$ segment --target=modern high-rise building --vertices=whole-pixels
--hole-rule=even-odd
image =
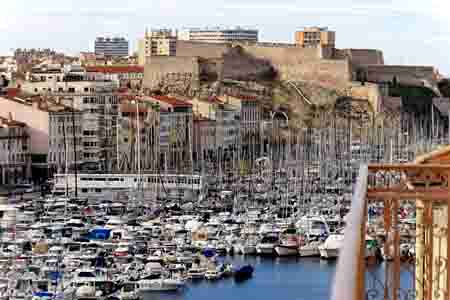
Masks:
[[[295,32],[295,43],[303,47],[314,47],[319,45],[321,46],[335,48],[335,31],[329,31],[327,27],[306,27],[301,30]]]
[[[240,27],[226,28],[220,28],[216,27],[214,28],[205,28],[201,29],[197,28],[186,29],[179,32],[178,35],[178,39],[181,40],[196,41],[200,42],[217,43],[245,42],[255,43],[258,42],[258,30],[252,29],[248,29]]]
[[[146,30],[144,38],[138,40],[138,56],[139,64],[144,66],[145,62],[145,58],[149,56],[176,56],[176,46],[177,36],[173,34],[171,30],[167,29],[158,29],[156,30],[152,30],[150,33]]]
[[[110,57],[120,57],[129,56],[129,41],[122,37],[104,38],[106,37],[98,37],[95,41],[95,55],[102,55]]]

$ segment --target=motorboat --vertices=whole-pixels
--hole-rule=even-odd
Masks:
[[[123,283],[121,289],[114,295],[120,300],[137,300],[140,298],[138,284],[137,282],[130,282],[132,281]]]
[[[140,280],[138,283],[139,288],[138,289],[139,293],[143,294],[148,293],[154,292],[171,291],[176,291],[180,289],[185,284],[181,281],[176,279],[164,278],[160,278],[162,279]]]
[[[262,238],[260,242],[256,245],[256,250],[259,255],[273,255],[275,250],[276,245],[278,245],[279,241],[278,235],[276,235],[270,234],[272,235],[267,235]]]
[[[157,262],[150,262],[145,265],[145,273],[149,275],[158,276],[162,274],[163,270],[163,268],[161,264]]]
[[[344,234],[331,234],[325,241],[322,245],[319,246],[320,257],[326,259],[333,259],[338,257],[339,253],[339,251],[343,243],[344,238]]]
[[[222,274],[218,271],[220,270],[214,269],[208,269],[205,273],[205,275],[204,275],[207,280],[216,280],[221,278],[222,276]]]
[[[205,269],[198,266],[193,266],[188,270],[187,275],[187,277],[192,280],[201,279],[205,278]]]
[[[235,281],[239,282],[243,281],[252,277],[254,269],[253,268],[251,265],[247,265],[237,269],[234,274],[234,277]]]
[[[326,220],[323,216],[305,216],[300,218],[298,222],[295,224],[297,228],[303,232],[310,239],[323,237],[329,236],[330,232],[329,226]]]
[[[323,242],[316,240],[308,242],[306,244],[299,246],[298,252],[300,257],[319,257],[320,255],[319,247]]]
[[[278,256],[294,256],[298,255],[299,240],[298,239],[297,233],[295,228],[288,228],[283,232],[281,236],[280,243],[275,247],[275,251]]]

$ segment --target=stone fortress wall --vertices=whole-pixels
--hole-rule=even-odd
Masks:
[[[179,57],[173,56],[169,57],[165,56],[152,56],[147,61],[144,71],[144,77],[143,84],[144,88],[152,90],[157,89],[163,84],[175,85],[182,89],[189,87],[196,88],[199,84],[199,77],[200,69],[198,57]]]
[[[434,68],[421,66],[394,66],[384,65],[384,59],[382,51],[373,49],[336,49],[317,47],[305,48],[291,44],[258,43],[254,44],[241,43],[231,44],[219,44],[185,41],[177,41],[176,57],[151,57],[146,65],[144,74],[144,87],[151,88],[161,85],[162,81],[167,80],[167,74],[179,74],[190,88],[198,87],[200,79],[211,78],[215,80],[225,79],[246,80],[251,80],[270,71],[271,67],[276,73],[279,79],[295,81],[314,81],[324,86],[341,88],[347,86],[353,81],[357,79],[357,71],[365,72],[367,80],[374,83],[382,83],[391,81],[395,75],[399,83],[423,86],[424,79],[432,86],[437,83],[437,75]]]
[[[389,65],[364,65],[363,68],[367,75],[367,81],[378,83],[382,83],[391,82],[395,76],[398,83],[406,85],[421,86],[436,86],[439,80],[439,76],[435,68],[430,66],[411,66]]]

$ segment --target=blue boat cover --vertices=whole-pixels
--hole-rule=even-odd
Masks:
[[[209,258],[214,256],[215,254],[215,250],[210,248],[207,248],[203,250],[202,253],[205,257]]]
[[[53,295],[53,293],[47,292],[37,292],[33,293],[33,296],[40,297],[52,297]]]
[[[91,240],[105,240],[109,239],[111,231],[110,229],[102,228],[97,228],[90,231],[88,237]]]

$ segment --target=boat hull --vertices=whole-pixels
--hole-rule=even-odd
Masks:
[[[256,248],[256,250],[257,254],[262,255],[273,255],[274,253],[274,248],[276,248],[272,245],[258,245]]]
[[[339,249],[331,249],[329,248],[323,249],[324,248],[320,249],[319,248],[320,256],[323,259],[335,259],[338,257],[339,253]]]
[[[275,251],[278,256],[297,256],[298,254],[298,247],[296,246],[287,246],[279,245],[275,247]]]
[[[320,256],[320,252],[318,248],[316,246],[315,248],[311,247],[301,247],[298,252],[300,257],[318,257]]]
[[[252,255],[257,253],[256,247],[254,246],[246,245],[244,245],[240,247],[240,253],[242,253],[244,255]]]

